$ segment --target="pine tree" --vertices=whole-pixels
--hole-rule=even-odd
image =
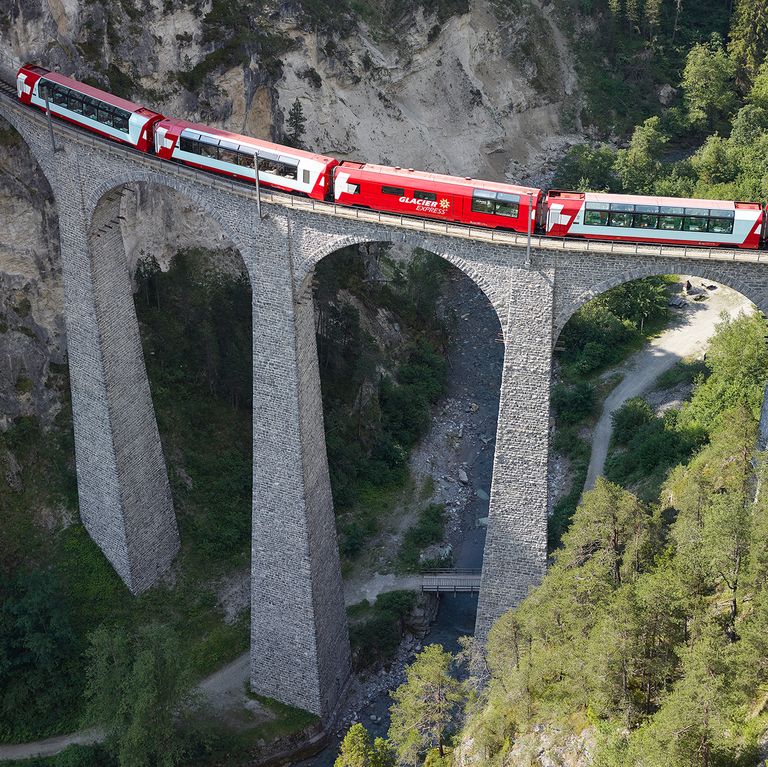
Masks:
[[[334,767],[371,767],[371,757],[372,745],[370,735],[365,727],[359,722],[350,727],[341,744],[339,755],[335,761]]]
[[[190,689],[189,670],[183,663],[177,638],[168,626],[150,625],[131,635],[124,629],[100,627],[90,636],[89,663],[87,674],[86,697],[88,701],[88,719],[104,728],[109,750],[116,756],[119,767],[172,767],[178,763],[181,755],[181,744],[175,722]]]
[[[286,137],[290,145],[296,148],[303,148],[303,138],[305,133],[306,119],[300,99],[296,98],[288,113],[287,120],[287,130]]]
[[[768,0],[737,0],[736,10],[733,19],[730,36],[729,53],[739,70],[741,83],[745,86],[749,86],[757,74],[759,68],[766,60],[768,53]]]
[[[456,722],[464,691],[464,685],[450,674],[453,657],[438,644],[428,646],[418,654],[412,665],[406,671],[407,681],[392,693],[391,721],[388,737],[400,763],[410,765],[419,765],[425,753],[435,746],[441,759],[445,754],[446,739]]]

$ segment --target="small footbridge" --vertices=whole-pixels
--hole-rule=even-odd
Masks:
[[[481,569],[433,569],[417,574],[400,576],[393,574],[384,574],[376,573],[364,583],[345,583],[345,604],[350,605],[366,600],[373,603],[378,595],[389,592],[401,590],[418,591],[422,593],[458,594],[463,593],[480,593]]]

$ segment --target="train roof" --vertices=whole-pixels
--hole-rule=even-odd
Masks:
[[[737,207],[760,208],[761,204],[752,202],[739,202],[719,200],[640,195],[626,195],[597,192],[582,192],[551,190],[548,195],[553,198],[582,199],[589,202],[634,204],[641,205],[732,210]]]
[[[316,161],[321,163],[336,162],[335,158],[285,146],[248,136],[232,133],[218,128],[174,118],[165,118],[162,124],[169,124],[183,130],[187,130],[225,140],[238,144],[267,150],[280,155],[297,157]]]
[[[536,198],[542,194],[542,189],[532,188],[512,184],[476,179],[469,177],[462,177],[404,168],[397,166],[393,167],[371,164],[342,161],[341,168],[348,168],[395,178],[422,181],[433,184],[443,184],[449,186],[458,186],[480,188],[490,191],[508,192],[512,190],[516,193],[522,195],[532,194]]]
[[[47,80],[72,89],[89,96],[129,112],[138,112],[143,110],[148,113],[159,114],[140,105],[74,79],[58,73],[49,71],[41,76]]]

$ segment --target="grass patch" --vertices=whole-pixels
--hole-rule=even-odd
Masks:
[[[431,561],[421,562],[419,558],[422,550],[431,545],[440,543],[443,539],[444,533],[444,506],[439,504],[431,504],[419,511],[417,523],[407,530],[403,538],[398,554],[396,569],[399,573],[418,572],[438,566],[444,566],[448,563]]]
[[[704,360],[698,359],[684,359],[677,363],[671,368],[663,373],[657,378],[655,388],[659,390],[669,389],[681,384],[687,384],[692,385],[701,377],[706,377],[709,371]]]

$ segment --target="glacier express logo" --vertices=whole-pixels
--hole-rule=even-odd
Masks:
[[[416,206],[417,212],[422,212],[431,213],[439,215],[445,215],[450,207],[450,201],[446,198],[442,198],[439,202],[436,200],[429,200],[417,198],[413,198],[408,196],[400,196],[399,202],[404,204]]]

